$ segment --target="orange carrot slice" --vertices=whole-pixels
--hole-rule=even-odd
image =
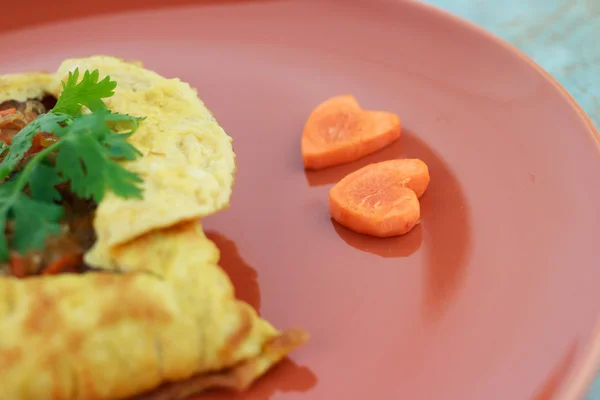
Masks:
[[[16,108],[8,108],[10,109],[0,110],[0,117],[2,117],[16,113]]]
[[[12,275],[18,278],[26,278],[26,271],[25,260],[19,255],[12,252],[10,260],[10,271]]]
[[[389,112],[363,110],[352,95],[344,95],[331,98],[322,103],[313,110],[306,123],[303,132],[301,148],[304,165],[306,169],[320,169],[357,160],[390,144],[399,138],[401,134],[401,123],[398,116]]]
[[[49,264],[43,272],[43,275],[54,275],[65,272],[73,272],[78,265],[82,262],[83,258],[83,254],[72,254],[70,255],[63,256],[57,260]]]
[[[429,169],[426,163],[419,159],[397,159],[377,163],[366,166],[363,169],[371,167],[375,170],[371,173],[376,173],[385,176],[389,176],[395,181],[397,180],[400,184],[414,191],[419,199],[426,191],[430,181]]]
[[[346,176],[329,191],[329,210],[333,219],[339,223],[356,232],[379,237],[388,237],[401,235],[410,232],[420,221],[420,207],[418,196],[423,194],[427,188],[430,179],[427,167],[420,159],[405,159],[403,160],[392,160],[368,165]]]

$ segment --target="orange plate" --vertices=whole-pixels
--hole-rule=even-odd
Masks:
[[[310,0],[223,2],[105,0],[101,2],[12,2],[2,23],[0,73],[37,69],[55,69],[62,58],[104,53],[141,60],[161,74],[191,82],[235,141],[239,170],[231,209],[205,222],[211,235],[224,250],[223,264],[232,276],[240,294],[278,327],[305,326],[313,339],[243,395],[209,394],[206,399],[437,399],[484,400],[577,398],[592,378],[599,351],[592,346],[600,301],[598,257],[600,217],[600,152],[590,121],[557,84],[522,54],[476,27],[422,4],[381,0]],[[366,163],[398,157],[421,157],[430,166],[431,184],[422,201],[422,225],[404,237],[382,240],[361,237],[331,222],[327,212],[327,191],[336,180]],[[299,146],[302,127],[313,107],[332,95],[353,93],[364,108],[386,110],[400,114],[405,129],[398,143],[354,164],[304,174]]]

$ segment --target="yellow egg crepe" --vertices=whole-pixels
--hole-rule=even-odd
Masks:
[[[126,242],[146,232],[206,216],[222,209],[228,205],[234,179],[235,159],[230,139],[191,87],[177,79],[167,79],[136,64],[127,63],[113,57],[98,56],[82,59],[72,59],[64,61],[55,75],[53,91],[56,96],[60,93],[60,82],[66,79],[69,72],[77,68],[81,70],[99,70],[102,75],[108,75],[118,83],[114,96],[105,100],[109,109],[126,114],[147,116],[130,140],[145,156],[127,164],[127,168],[140,174],[144,179],[144,196],[143,200],[125,199],[109,194],[98,207],[94,225],[98,238],[95,247],[85,258],[90,264],[102,266],[110,264],[109,248]]]
[[[28,72],[30,73],[14,74],[0,76],[0,103],[11,100],[22,101],[32,98],[42,98],[45,94],[50,92],[50,89],[54,79],[52,75],[42,72]]]
[[[257,315],[253,308],[235,298],[233,286],[225,272],[218,266],[219,250],[205,235],[199,219],[228,207],[234,178],[235,160],[231,140],[189,85],[177,79],[166,79],[135,64],[107,56],[66,60],[54,75],[41,73],[15,74],[0,77],[0,101],[40,98],[47,94],[60,95],[60,82],[76,67],[82,70],[99,70],[101,76],[108,75],[119,84],[114,95],[105,101],[113,112],[147,116],[130,140],[144,156],[121,164],[143,177],[143,199],[127,199],[108,193],[98,205],[93,222],[97,242],[85,256],[86,263],[100,270],[81,274],[40,275],[23,279],[0,275],[0,400],[111,400],[136,398],[154,400],[181,399],[210,387],[224,387],[243,390],[291,351],[308,340],[302,328],[281,332]]]

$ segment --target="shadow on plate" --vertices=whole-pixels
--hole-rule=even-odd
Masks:
[[[266,400],[278,392],[302,392],[307,391],[317,384],[317,379],[313,372],[306,367],[298,365],[288,358],[285,358],[262,377],[254,383],[248,391],[239,393],[223,390],[211,390],[195,398],[205,400]],[[235,289],[236,297],[240,300],[247,302],[259,313],[261,300],[257,271],[242,258],[234,241],[215,231],[209,230],[206,234],[208,238],[214,242],[221,251],[219,264],[229,276]]]
[[[357,233],[345,227],[331,219],[332,225],[339,236],[348,244],[356,249],[374,254],[386,258],[407,257],[413,254],[421,247],[422,239],[422,230],[421,225],[416,226],[406,235],[388,238],[378,238]]]
[[[419,158],[428,165],[431,177],[431,182],[427,191],[421,199],[421,233],[417,232],[415,236],[422,236],[426,258],[426,285],[424,305],[424,317],[429,318],[438,318],[458,292],[466,274],[466,270],[471,243],[470,218],[469,207],[459,181],[445,161],[414,133],[404,128],[400,139],[386,148],[354,162],[318,171],[304,171],[309,186],[320,186],[334,184],[350,173],[369,164],[397,158]],[[375,245],[376,239],[363,243],[362,235],[352,234],[348,231],[340,229],[334,223],[337,233],[350,245],[358,249],[386,257],[405,257],[421,249],[420,239],[409,234],[395,238],[391,241]],[[397,248],[391,248],[392,242]]]
[[[249,304],[260,314],[261,297],[258,282],[258,275],[255,269],[244,261],[240,254],[234,241],[215,231],[207,231],[206,236],[216,244],[220,251],[220,259],[219,264],[225,271],[228,275],[235,289],[236,298]]]
[[[424,305],[424,317],[429,318],[439,318],[458,293],[467,273],[472,240],[470,210],[469,205],[459,181],[448,164],[414,133],[406,131],[401,139],[402,147],[398,157],[409,158],[418,158],[424,161],[429,167],[431,182],[426,192],[420,200],[421,206],[421,215],[424,233],[423,237],[426,260],[426,285]]]
[[[305,176],[309,186],[322,186],[336,183],[349,174],[369,164],[397,158],[408,157],[403,155],[403,149],[407,134],[404,130],[400,139],[379,151],[353,162],[332,167],[320,170],[305,170]]]

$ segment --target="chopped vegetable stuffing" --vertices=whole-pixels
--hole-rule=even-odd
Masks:
[[[142,118],[111,112],[102,99],[112,96],[117,84],[108,77],[99,81],[99,70],[86,71],[79,82],[79,70],[75,69],[63,84],[63,91],[53,108],[46,112],[46,106],[39,100],[0,103],[0,181],[0,224],[5,227],[0,232],[0,261],[9,262],[12,274],[17,276],[40,272],[40,264],[46,265],[44,273],[57,273],[75,268],[81,261],[83,250],[90,247],[94,240],[91,216],[96,204],[101,201],[107,190],[125,198],[142,198],[141,178],[119,164],[118,160],[133,160],[142,154],[125,140],[135,132]],[[128,123],[130,131],[122,132],[115,130],[116,123]]]
[[[10,109],[0,110],[0,117],[4,117],[9,115],[17,113],[16,112],[16,108],[8,108]]]

